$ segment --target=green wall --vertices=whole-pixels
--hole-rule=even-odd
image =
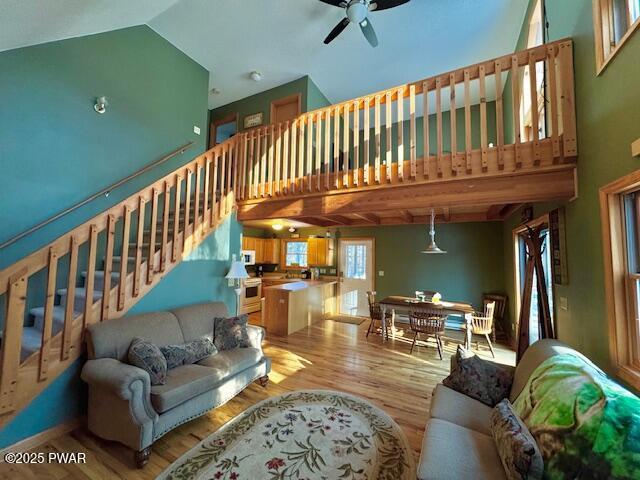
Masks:
[[[556,309],[558,338],[580,350],[605,369],[610,368],[608,346],[608,330],[605,312],[603,258],[598,190],[604,185],[637,169],[639,165],[638,160],[631,157],[630,145],[640,134],[640,62],[640,34],[634,34],[600,76],[596,76],[595,51],[591,0],[545,0],[549,25],[549,42],[571,36],[574,42],[574,54],[578,147],[578,200],[566,203],[567,253],[569,272],[569,285],[555,287],[556,305],[560,297],[567,298],[568,310]],[[511,255],[511,231],[519,217],[517,213],[504,225],[505,259]],[[504,264],[507,269],[505,278],[513,300],[513,270],[511,261]],[[540,214],[558,205],[541,205],[536,207],[536,214]],[[528,27],[528,17],[523,24],[522,40]]]
[[[307,84],[307,92],[306,111],[312,111],[330,105],[331,103],[311,78],[312,77],[307,76],[308,83]]]
[[[4,240],[85,198],[190,140],[197,142],[189,151],[72,214],[0,252],[0,269],[11,264],[193,158],[205,149],[206,137],[193,134],[194,124],[206,132],[207,118],[208,72],[145,25],[112,32],[13,50],[0,53],[0,168],[5,181],[0,192],[0,238]],[[235,297],[224,279],[231,253],[240,251],[240,226],[231,218],[134,307],[131,313],[167,308],[207,300],[222,300],[234,309]],[[68,369],[11,422],[0,431],[0,449],[81,414],[85,408],[85,388],[79,377],[81,358]],[[99,116],[93,109],[94,98],[106,95],[110,104],[106,113]],[[0,296],[0,318],[4,313],[3,300]],[[40,291],[41,306],[45,292]]]

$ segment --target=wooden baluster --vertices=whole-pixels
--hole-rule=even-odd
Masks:
[[[235,160],[236,156],[236,151],[235,144],[231,142],[231,144],[227,146],[227,161],[226,184],[225,211],[228,215],[231,211],[233,203],[234,195],[232,195],[232,189],[235,187],[232,184],[232,176],[233,172],[232,165],[234,165]]]
[[[209,222],[209,226],[204,228],[210,229],[211,225],[209,221],[210,218],[209,201],[210,183],[210,179],[211,159],[207,153],[205,156],[205,167],[204,188],[203,192],[204,196],[203,201],[203,224],[207,224]],[[242,198],[244,198],[245,186],[243,181],[242,190]],[[245,158],[245,172],[246,170],[246,156]],[[168,181],[167,183],[167,189],[168,187]],[[246,141],[246,134],[245,139]]]
[[[140,287],[142,276],[142,260],[144,236],[145,224],[145,215],[146,203],[142,196],[140,195],[138,205],[138,220],[136,240],[135,265],[133,273],[133,284],[132,295],[134,298],[139,296],[140,291]]]
[[[322,146],[322,112],[318,112],[315,114],[316,130],[316,147],[315,164],[316,186],[317,191],[321,191],[321,180]]]
[[[0,414],[15,410],[14,404],[20,361],[25,307],[28,281],[27,268],[25,267],[10,278],[7,299],[2,346],[2,354],[0,384]]]
[[[307,187],[309,192],[313,191],[312,190],[312,181],[313,159],[313,115],[309,115],[305,118],[308,124],[307,135],[307,148],[306,157],[307,165],[306,169],[307,173]]]
[[[274,193],[273,183],[274,181],[274,146],[275,144],[274,139],[275,133],[274,125],[271,125],[269,130],[268,137],[268,175],[268,195],[273,197]]]
[[[254,188],[254,174],[255,162],[254,158],[255,136],[255,131],[251,131],[248,135],[249,135],[249,142],[248,165],[248,186],[245,198],[253,198]]]
[[[88,255],[87,266],[87,274],[85,284],[85,302],[83,320],[83,336],[84,334],[84,329],[93,322],[93,309],[94,303],[93,299],[94,295],[95,275],[95,266],[97,254],[97,249],[98,229],[96,225],[91,225],[89,229]],[[53,284],[53,288],[55,288],[55,278]],[[53,310],[53,302],[51,308],[51,314]],[[46,310],[45,312],[45,322],[46,320]],[[51,264],[51,260],[50,258],[49,264]],[[55,295],[55,290],[52,291]]]
[[[260,196],[265,198],[267,191],[267,177],[268,145],[269,141],[268,136],[268,129],[266,126],[261,133],[262,135],[261,145],[260,176]],[[224,170],[224,164],[223,167]]]
[[[457,144],[457,125],[456,90],[455,74],[451,73],[449,77],[450,97],[450,122],[451,144],[451,171],[453,176],[456,176],[458,171]]]
[[[276,183],[275,186],[275,190],[276,194],[280,194],[281,190],[281,161],[282,139],[282,122],[279,122],[277,128],[277,133],[275,151],[275,179]]]
[[[165,181],[164,197],[163,214],[162,235],[160,259],[160,271],[164,272],[166,271],[168,240],[170,201],[170,185],[168,181]],[[204,216],[203,212],[203,221],[205,221]],[[205,195],[206,193],[206,184],[205,186]]]
[[[380,95],[376,95],[375,99],[374,110],[374,124],[375,146],[375,162],[374,179],[375,183],[381,183],[381,99]]]
[[[173,234],[172,257],[172,262],[176,262],[178,258],[179,229],[180,221],[181,188],[182,178],[177,174],[175,182],[176,186],[174,202],[174,221]],[[216,174],[217,166],[217,156],[214,169],[214,175]],[[215,208],[212,208],[212,224],[215,212]],[[148,268],[151,269],[151,259],[148,259]],[[215,204],[215,193],[214,191],[213,200]],[[155,227],[152,223],[151,228],[154,229]]]
[[[38,380],[42,381],[47,379],[48,366],[50,353],[54,304],[56,293],[56,282],[58,257],[52,246],[49,250],[46,295],[44,313],[44,318],[39,359],[39,369]],[[92,271],[87,273],[94,274],[95,269],[89,269]],[[94,244],[94,263],[95,261],[95,242]],[[90,227],[97,230],[95,224]],[[89,276],[87,276],[87,287],[89,282]],[[85,304],[85,320],[87,308]],[[94,240],[96,236],[94,233]]]
[[[103,272],[104,270],[104,282],[102,296],[101,312],[100,321],[108,320],[109,316],[111,284],[111,276],[113,260],[113,252],[115,241],[115,228],[116,220],[114,214],[109,214],[107,218],[106,239],[105,254]],[[120,260],[126,262],[128,259],[122,259]]]
[[[200,207],[200,190],[201,172],[202,168],[197,161],[195,167],[196,172],[195,181],[194,206],[193,232],[194,239],[197,238],[198,229],[200,221],[199,219]]]
[[[190,215],[191,205],[191,192],[193,173],[190,168],[187,168],[186,174],[185,189],[184,223],[183,228],[182,249],[184,253],[187,247],[187,242],[189,238],[190,227],[191,221]],[[155,244],[154,249],[151,253],[155,253]]]
[[[416,137],[417,133],[416,126],[416,87],[413,83],[409,88],[409,103],[410,125],[410,175],[411,179],[415,179],[417,175],[417,166]]]
[[[387,91],[385,98],[385,122],[386,142],[385,146],[386,154],[385,160],[386,172],[386,180],[391,183],[392,177],[391,175],[392,169],[392,102],[391,91]]]
[[[347,188],[350,186],[349,181],[349,164],[350,142],[350,108],[348,104],[345,104],[343,108],[343,131],[342,160],[342,184],[343,188]]]
[[[576,121],[575,114],[574,81],[573,54],[573,45],[571,41],[560,43],[559,48],[560,74],[562,127],[558,129],[559,135],[561,132],[563,139],[563,156],[567,156],[571,157],[577,155]]]
[[[463,73],[464,79],[464,101],[465,123],[465,155],[466,173],[470,174],[472,170],[472,165],[471,161],[472,153],[471,108],[470,91],[470,73],[469,69],[464,69]]]
[[[299,129],[298,149],[299,147],[298,156],[298,172],[296,182],[298,186],[300,192],[302,193],[304,189],[304,178],[305,156],[305,125],[306,119],[303,115],[299,119]]]
[[[502,80],[501,61],[497,60],[495,63],[495,71],[496,105],[496,121],[497,143],[497,148],[498,170],[504,170],[504,129],[503,104],[503,91]]]
[[[243,146],[242,151],[242,160],[241,183],[241,188],[239,194],[239,199],[245,199],[246,192],[247,172],[249,157],[249,135],[245,133],[242,137]]]
[[[513,55],[512,58],[511,74],[512,82],[512,89],[513,115],[514,137],[515,161],[515,165],[517,169],[521,168],[522,164],[520,147],[521,141],[520,107],[520,75],[517,55]]]
[[[283,181],[283,191],[286,195],[289,191],[289,175],[288,177],[289,169],[289,148],[290,126],[290,122],[286,120],[285,125],[283,143],[283,149],[282,153],[283,161],[282,171]]]
[[[399,181],[404,181],[404,127],[403,129],[404,121],[404,89],[400,88],[397,92],[397,144],[397,173]]]
[[[355,100],[353,104],[354,113],[353,122],[353,142],[354,148],[353,159],[352,174],[353,184],[358,187],[359,184],[359,177],[360,155],[359,136],[360,138],[360,123],[359,104],[359,100]]]
[[[233,149],[233,167],[232,188],[233,194],[230,199],[233,208],[240,195],[241,170],[242,152],[243,144],[242,140],[243,134],[239,134],[234,141],[232,145]]]
[[[486,70],[484,65],[480,65],[479,70],[480,105],[480,129],[481,151],[481,164],[484,172],[488,167],[488,143],[487,120],[486,97]]]
[[[334,110],[334,187],[337,189],[340,185],[340,173],[339,175],[340,167],[340,123],[341,125],[340,116],[340,106],[336,106]]]
[[[297,192],[296,191],[296,181],[295,174],[296,170],[297,148],[297,141],[298,135],[297,130],[299,119],[295,119],[292,123],[291,130],[291,140],[290,163],[290,188],[293,193]]]
[[[74,234],[70,242],[69,265],[65,309],[65,316],[62,333],[62,343],[61,360],[65,360],[69,358],[71,346],[71,339],[73,327],[73,322],[75,314],[74,307],[75,301],[76,281],[78,261],[78,248],[79,250],[78,240]]]
[[[331,168],[330,164],[331,146],[331,110],[327,109],[324,113],[325,120],[324,124],[325,142],[324,151],[325,185],[325,189],[328,190],[330,189],[330,182]]]
[[[550,124],[551,132],[552,146],[554,163],[559,163],[561,159],[560,141],[559,140],[558,105],[556,61],[556,46],[547,46],[547,60],[549,79],[549,102],[551,109],[551,115],[546,117],[552,121],[547,123],[548,127]]]
[[[254,152],[253,174],[252,193],[252,198],[257,198],[259,195],[260,175],[261,157],[261,142],[260,129],[257,129],[254,131],[255,135],[254,143],[255,141]]]
[[[423,176],[428,179],[429,177],[430,143],[429,120],[429,97],[428,99],[429,92],[426,80],[423,84]]]
[[[214,226],[219,221],[221,216],[220,211],[220,205],[222,197],[218,198],[219,196],[220,188],[218,184],[219,158],[219,152],[215,152],[214,158],[212,186],[213,190],[212,195],[212,218],[214,218]]]
[[[436,160],[437,168],[437,174],[439,178],[443,176],[442,164],[443,148],[443,132],[442,109],[441,86],[441,78],[437,77],[435,83],[436,81],[436,109],[437,131],[437,156]]]
[[[126,293],[127,270],[130,234],[130,230],[131,208],[125,204],[123,218],[123,231],[121,251],[121,257],[124,261],[121,262],[119,283],[118,292],[117,310],[120,311],[124,308]]]
[[[363,141],[364,145],[363,160],[363,181],[365,185],[369,185],[370,181],[370,109],[370,98],[365,96],[364,102],[364,106],[363,121],[364,125],[363,132]]]
[[[228,160],[228,156],[227,147],[225,146],[221,148],[220,175],[220,185],[219,189],[220,193],[219,210],[219,215],[221,219],[226,213],[226,197],[228,193],[226,189],[226,167]],[[266,158],[265,160],[265,166],[266,164]],[[186,232],[186,226],[185,229]]]
[[[534,52],[529,52],[529,62],[528,66],[529,70],[531,105],[532,133],[533,161],[534,166],[539,166],[541,161],[539,147],[539,122],[538,109],[537,86],[537,77],[535,56]]]
[[[157,221],[158,217],[158,206],[159,192],[155,187],[152,192],[152,199],[150,221],[150,232],[148,248],[147,263],[147,275],[146,282],[148,285],[152,283],[156,269],[155,262]],[[189,205],[188,202],[185,207],[187,213],[185,213],[184,237],[186,238],[188,222],[188,213]],[[179,226],[179,206],[173,214],[176,216],[174,229],[177,231]],[[187,180],[186,189],[187,203],[189,197],[189,180]],[[180,191],[178,187],[176,195],[179,196]],[[175,240],[175,231],[174,233],[174,242]],[[190,179],[190,175],[186,178]]]

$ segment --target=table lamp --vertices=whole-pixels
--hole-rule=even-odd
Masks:
[[[242,289],[242,280],[250,277],[249,276],[243,262],[236,259],[235,253],[232,257],[232,262],[229,271],[225,277],[226,279],[233,280],[234,285],[234,289],[236,293],[237,298],[236,307],[236,315],[239,315],[240,303],[240,297]]]

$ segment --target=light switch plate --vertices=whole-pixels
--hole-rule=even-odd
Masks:
[[[384,271],[382,270],[381,269],[378,273],[379,276],[382,277],[384,276]]]
[[[200,135],[201,131],[199,127],[194,125],[193,130],[195,134]]]
[[[559,300],[559,305],[560,309],[567,311],[568,311],[568,299],[565,297],[560,297]]]

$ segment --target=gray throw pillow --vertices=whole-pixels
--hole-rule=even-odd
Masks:
[[[165,357],[157,346],[140,338],[134,338],[131,343],[127,355],[129,364],[136,366],[148,372],[152,385],[165,384],[167,369],[167,363]]]
[[[247,329],[248,315],[244,314],[239,316],[226,318],[220,317],[215,318],[214,326],[214,343],[218,350],[222,351],[238,348],[245,348],[250,346],[249,338]]]
[[[450,375],[443,380],[444,385],[492,407],[509,395],[513,381],[514,367],[499,364],[482,359],[475,355],[470,356],[465,349],[459,346]]]
[[[217,353],[217,349],[209,338],[200,338],[184,344],[167,345],[159,348],[166,359],[168,369],[172,369],[182,365],[189,365],[197,362],[210,355]]]
[[[542,478],[544,467],[543,457],[537,444],[525,424],[517,415],[508,399],[504,399],[494,407],[491,417],[491,428],[494,441],[508,480],[537,480]]]

